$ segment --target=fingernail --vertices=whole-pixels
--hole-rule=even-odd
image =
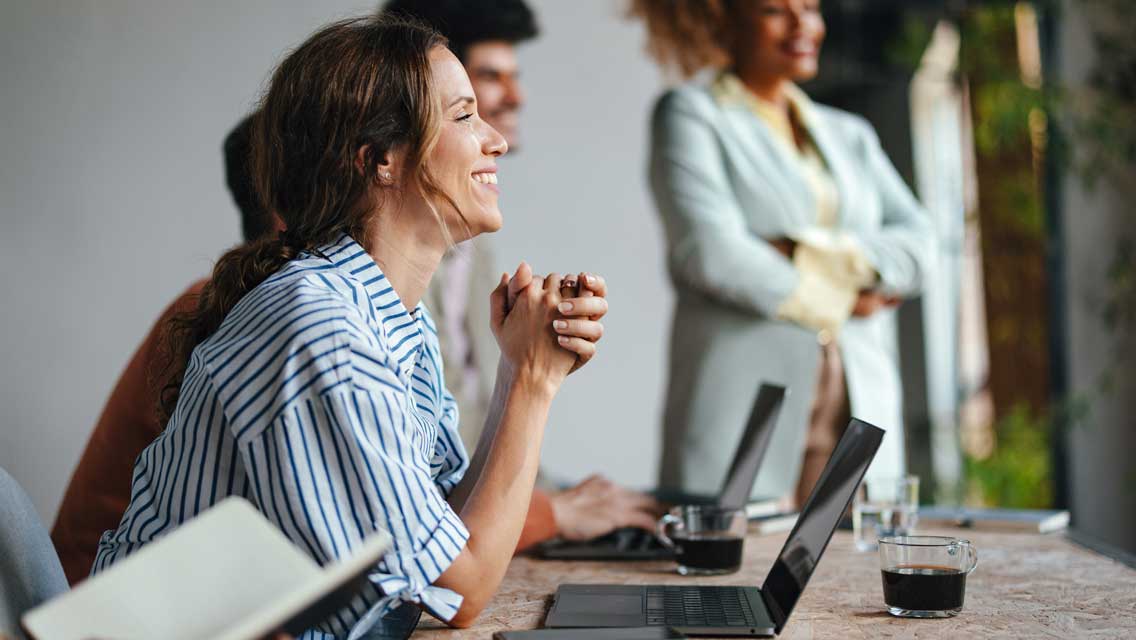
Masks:
[[[569,338],[565,336],[558,336],[558,342],[562,345],[567,345],[569,341]]]
[[[567,321],[563,320],[555,320],[553,323],[554,328],[560,330],[567,329],[568,325]]]
[[[594,277],[590,275],[585,275],[584,279],[587,285],[592,285],[596,282]]]
[[[563,302],[558,305],[559,312],[566,313],[571,311],[574,307],[573,303],[569,302]]]

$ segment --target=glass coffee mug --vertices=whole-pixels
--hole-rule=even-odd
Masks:
[[[707,505],[686,505],[674,507],[658,521],[657,536],[662,544],[673,551],[678,565],[677,570],[680,575],[715,575],[733,573],[741,567],[743,546],[748,523],[745,511],[741,509],[731,509]]]
[[[965,595],[966,577],[978,566],[977,551],[968,540],[939,536],[894,536],[879,538],[879,552],[885,602],[889,613],[897,617],[940,618],[956,616],[962,609]]]

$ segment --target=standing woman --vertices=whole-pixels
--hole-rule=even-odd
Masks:
[[[496,591],[515,548],[530,500],[549,405],[567,374],[593,356],[606,303],[602,278],[582,277],[592,296],[576,297],[577,277],[534,279],[526,265],[492,291],[490,323],[502,352],[493,402],[481,444],[470,462],[458,436],[458,408],[445,388],[435,325],[419,301],[443,253],[455,243],[501,227],[495,159],[507,151],[504,138],[479,118],[475,96],[462,66],[435,31],[395,19],[367,18],[335,23],[318,31],[281,63],[259,108],[253,130],[253,171],[261,199],[284,221],[287,231],[231,250],[220,259],[194,313],[180,319],[172,338],[174,373],[163,402],[168,427],[136,460],[130,504],[117,530],[102,535],[93,571],[102,571],[230,494],[248,498],[297,545],[323,565],[349,555],[377,527],[389,531],[395,543],[356,600],[302,638],[402,638],[414,630],[421,608],[455,626],[469,625]]]
[[[784,383],[792,389],[756,485],[759,494],[795,496],[800,505],[815,483],[851,413],[889,430],[869,474],[890,476],[905,468],[893,306],[922,287],[932,233],[927,217],[882,150],[874,130],[859,116],[813,103],[794,83],[814,78],[825,29],[818,0],[634,0],[631,13],[645,20],[652,56],[688,77],[707,68],[713,72],[708,81],[692,81],[666,92],[656,104],[651,127],[650,183],[666,231],[669,270],[676,290],[661,472],[662,486],[710,492],[720,483],[760,382]]]

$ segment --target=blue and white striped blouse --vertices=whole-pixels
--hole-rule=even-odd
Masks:
[[[434,324],[421,304],[410,314],[372,258],[347,234],[316,252],[302,254],[245,296],[228,315],[217,332],[193,350],[174,415],[161,435],[140,455],[135,464],[131,501],[117,530],[103,534],[92,572],[97,573],[227,496],[240,495],[252,501],[284,533],[322,565],[348,555],[377,527],[390,532],[395,546],[373,573],[365,591],[329,622],[307,632],[302,638],[356,637],[379,623],[379,617],[406,602],[418,602],[439,618],[450,620],[460,606],[461,596],[431,584],[448,568],[468,540],[469,532],[445,500],[467,469],[468,459],[458,434],[458,410],[443,382],[442,363]]]

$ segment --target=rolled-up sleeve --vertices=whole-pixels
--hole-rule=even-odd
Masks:
[[[343,638],[354,627],[368,627],[371,621],[405,602],[415,602],[441,620],[451,620],[462,603],[461,595],[432,585],[460,554],[470,535],[467,529],[448,504],[431,468],[433,453],[432,426],[415,412],[397,374],[380,366],[330,389],[315,389],[293,403],[270,426],[240,447],[263,512],[293,541],[323,565],[349,556],[376,529],[386,530],[393,538],[393,548],[369,577],[374,589],[367,589],[350,607],[325,624],[328,632]],[[459,477],[465,461],[457,459],[445,462],[451,466],[449,477]]]

